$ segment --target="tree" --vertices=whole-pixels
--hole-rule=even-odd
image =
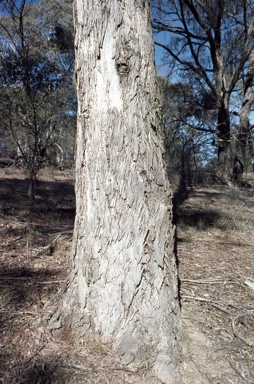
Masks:
[[[71,329],[77,332],[110,344],[126,364],[152,366],[158,377],[166,383],[179,383],[178,368],[180,327],[176,263],[174,253],[174,230],[172,224],[172,195],[166,172],[156,81],[149,1],[106,0],[93,2],[89,0],[75,0],[76,47],[76,74],[78,98],[76,213],[71,270],[65,293],[61,303],[49,322],[51,328]]]
[[[241,77],[254,45],[252,36],[254,22],[253,3],[246,0],[229,1],[225,0],[196,1],[190,0],[172,0],[158,1],[154,0],[154,29],[156,33],[164,31],[170,34],[170,44],[163,44],[158,41],[155,43],[164,48],[175,67],[189,77],[197,92],[201,93],[209,103],[209,107],[217,111],[218,176],[221,180],[227,183],[231,181],[232,175],[230,118],[230,101],[237,83]]]
[[[200,102],[199,97],[193,90],[192,86],[186,82],[169,82],[166,78],[158,77],[159,85],[162,95],[162,118],[165,138],[168,169],[170,173],[169,177],[173,175],[181,176],[179,182],[182,188],[187,184],[191,185],[199,170],[200,172],[214,156],[214,152],[212,148],[213,139],[216,134],[216,127],[214,127],[214,112],[204,108]]]
[[[248,156],[247,149],[252,160],[254,156],[252,145],[252,133],[253,125],[250,124],[250,115],[252,106],[254,101],[253,90],[254,68],[254,49],[250,54],[249,59],[249,63],[246,74],[243,77],[243,100],[240,112],[240,118],[239,127],[237,135],[236,146],[236,153],[234,163],[234,179],[241,182],[244,170],[247,169],[247,158]]]
[[[65,2],[54,2],[54,7],[45,14],[44,2],[37,6],[26,1],[6,0],[1,3],[0,38],[1,57],[0,66],[0,78],[1,82],[0,95],[1,124],[5,127],[16,147],[16,151],[21,163],[29,178],[28,189],[28,195],[30,199],[34,198],[35,181],[38,173],[44,164],[48,154],[53,147],[61,153],[61,148],[59,142],[60,132],[68,118],[67,114],[75,109],[75,93],[72,81],[74,61],[74,38],[70,31],[70,22],[73,26],[68,15],[67,21],[63,16],[59,25],[59,12],[62,17],[67,8]],[[68,3],[69,13],[72,5]]]

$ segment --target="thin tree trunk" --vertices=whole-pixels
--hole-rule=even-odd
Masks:
[[[163,382],[172,384],[180,383],[178,368],[179,359],[180,315],[178,299],[177,272],[174,251],[174,229],[172,225],[172,194],[166,174],[162,133],[160,122],[153,48],[149,2],[141,0],[103,0],[98,1],[76,0],[76,70],[78,97],[77,166],[76,195],[77,209],[73,245],[71,272],[67,291],[59,310],[51,320],[52,325],[69,327],[79,333],[94,336],[111,345],[126,364],[140,365],[149,364]]]
[[[31,168],[28,181],[28,185],[27,192],[29,200],[33,201],[35,198],[35,190],[36,174],[34,169],[32,166],[32,170]]]
[[[232,172],[231,149],[231,140],[230,127],[229,104],[228,98],[229,97],[225,96],[221,103],[218,114],[218,169],[217,173],[220,180],[226,184],[230,184],[232,177]]]
[[[250,129],[248,140],[248,147],[250,159],[252,171],[254,174],[254,152],[253,139],[253,135],[251,130]]]

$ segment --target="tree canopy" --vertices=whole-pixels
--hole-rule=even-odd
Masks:
[[[210,110],[216,112],[216,122],[213,128],[217,131],[218,165],[218,174],[223,181],[231,180],[232,172],[231,150],[232,144],[231,128],[232,116],[230,112],[239,113],[240,105],[236,106],[239,101],[239,91],[243,97],[239,83],[243,81],[250,63],[249,58],[254,46],[253,35],[254,18],[253,3],[246,0],[239,0],[232,2],[228,0],[204,0],[200,1],[186,0],[153,0],[153,26],[156,44],[165,50],[165,60],[168,64],[174,81],[183,79],[191,85],[196,95],[197,102],[205,110]],[[163,31],[168,37],[167,42],[163,43],[155,36]]]
[[[62,140],[63,132],[70,129],[74,132],[76,108],[76,96],[73,83],[74,61],[74,36],[72,16],[72,5],[70,1],[42,1],[37,5],[25,0],[20,1],[14,0],[6,0],[1,2],[0,41],[1,58],[0,63],[0,90],[1,130],[10,137],[15,147],[16,155],[20,157],[22,165],[30,177],[30,197],[33,197],[33,185],[39,170],[43,165],[47,157],[52,159],[52,152],[59,157],[63,156]]]

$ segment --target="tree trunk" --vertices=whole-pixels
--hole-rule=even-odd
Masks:
[[[240,114],[240,120],[239,129],[237,137],[236,148],[236,154],[234,164],[234,178],[237,182],[242,180],[243,172],[246,167],[247,153],[248,143],[251,143],[251,134],[250,117],[251,109],[253,102],[253,90],[254,68],[254,51],[252,51],[249,58],[249,66],[244,85],[244,92],[243,101]],[[251,160],[252,162],[252,147],[250,144],[249,149]]]
[[[223,183],[230,184],[232,179],[232,172],[231,149],[231,142],[230,125],[229,106],[229,102],[228,97],[226,94],[221,101],[221,104],[218,113],[218,169],[217,173],[218,177]]]
[[[215,91],[218,109],[217,122],[218,150],[218,158],[217,175],[220,181],[226,184],[230,184],[232,177],[231,150],[231,141],[229,105],[230,92],[228,90],[228,85],[224,73],[225,72],[221,44],[221,25],[225,4],[221,2],[221,7],[219,12],[221,19],[218,19],[217,31],[211,44],[214,49],[211,49],[212,60],[214,65]]]
[[[36,177],[36,173],[34,167],[32,166],[31,170],[30,168],[28,183],[27,194],[30,201],[33,201],[35,198],[35,189]]]
[[[164,383],[180,383],[178,372],[180,328],[180,315],[178,299],[177,272],[174,251],[174,229],[172,225],[172,195],[165,168],[162,132],[160,124],[153,45],[151,34],[150,6],[148,1],[138,0],[103,0],[99,1],[75,0],[76,43],[76,73],[78,97],[77,159],[76,201],[77,205],[71,269],[68,288],[62,302],[60,312],[51,319],[51,325],[56,318],[61,320],[56,326],[68,326],[80,334],[95,336],[105,343],[110,343],[125,364],[136,365],[149,364]]]
[[[250,129],[248,140],[248,146],[250,159],[252,171],[254,174],[254,152],[253,139],[253,135],[251,130]]]

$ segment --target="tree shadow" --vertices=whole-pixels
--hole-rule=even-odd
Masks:
[[[179,185],[177,189],[173,194],[173,200],[172,198],[173,208],[173,224],[176,225],[178,224],[179,212],[181,205],[188,199],[190,191],[190,189],[186,187],[185,181],[181,178]]]
[[[239,193],[234,192],[236,191],[221,189],[223,190],[207,190],[199,189],[191,191],[191,198],[195,200],[193,204],[191,209],[188,204],[181,206],[178,212],[178,225],[196,228],[199,230],[206,230],[209,228],[215,228],[223,230],[229,227],[232,228],[235,226],[234,221],[230,215],[226,215],[225,212],[221,211],[220,207],[225,199],[228,201],[230,199],[233,203],[239,200]],[[204,201],[205,198],[206,203],[206,207],[199,206],[199,201]]]
[[[24,199],[25,198],[27,185],[26,180],[17,179],[15,178],[1,178],[0,181],[0,199],[8,201],[12,200],[14,196],[19,201]]]
[[[70,181],[52,181],[36,180],[35,193],[37,197],[37,200],[41,198],[54,197],[57,199],[64,197],[70,197],[74,198],[75,196],[74,184]],[[27,198],[28,179],[10,178],[0,178],[0,197],[4,199],[9,200],[14,197],[19,200],[22,199],[22,200]]]
[[[248,192],[247,198],[245,195],[245,191],[224,188],[222,189],[218,188],[215,190],[204,190],[200,189],[191,191],[191,197],[193,201],[192,208],[187,204],[181,206],[178,211],[178,217],[177,219],[178,225],[196,228],[201,231],[210,228],[216,228],[221,230],[232,229],[237,229],[237,224],[234,215],[230,214],[230,212],[226,213],[220,208],[226,203],[231,202],[232,206],[235,204],[239,204],[239,200],[241,200],[242,204],[249,204],[249,197],[253,195]],[[199,205],[199,201],[205,201],[205,207]]]
[[[221,221],[222,217],[222,215],[218,212],[210,210],[205,210],[201,211],[197,210],[193,210],[189,212],[181,211],[181,212],[178,217],[178,224],[185,225],[185,226],[198,228],[200,230],[205,230],[209,228],[210,227],[215,227],[223,229],[225,227]]]
[[[64,365],[62,361],[61,356],[57,356],[57,354],[52,354],[45,357],[40,356],[39,354],[32,359],[31,360],[23,361],[21,356],[20,356],[14,367],[10,364],[11,356],[0,352],[0,358],[2,362],[8,362],[5,367],[5,364],[2,365],[2,369],[0,370],[0,380],[5,384],[11,384],[15,383],[22,384],[61,384],[67,382],[70,377],[75,375],[75,371],[66,369],[64,369]],[[4,367],[6,371],[2,371]]]
[[[45,222],[57,222],[64,221],[66,224],[73,225],[75,217],[75,194],[73,182],[67,182],[59,181],[55,182],[49,181],[38,181],[36,187],[36,200],[31,202],[27,197],[26,189],[27,187],[27,181],[14,178],[0,178],[0,214],[3,218],[8,217],[18,217],[20,221],[29,223],[39,221],[45,218]]]
[[[8,313],[8,308],[16,310],[17,309],[28,308],[38,301],[42,290],[45,290],[45,282],[49,282],[54,281],[58,282],[58,271],[42,270],[37,271],[24,266],[25,267],[14,267],[12,268],[0,267],[0,283],[3,303],[2,305]],[[51,292],[55,290],[54,283],[46,289]]]

